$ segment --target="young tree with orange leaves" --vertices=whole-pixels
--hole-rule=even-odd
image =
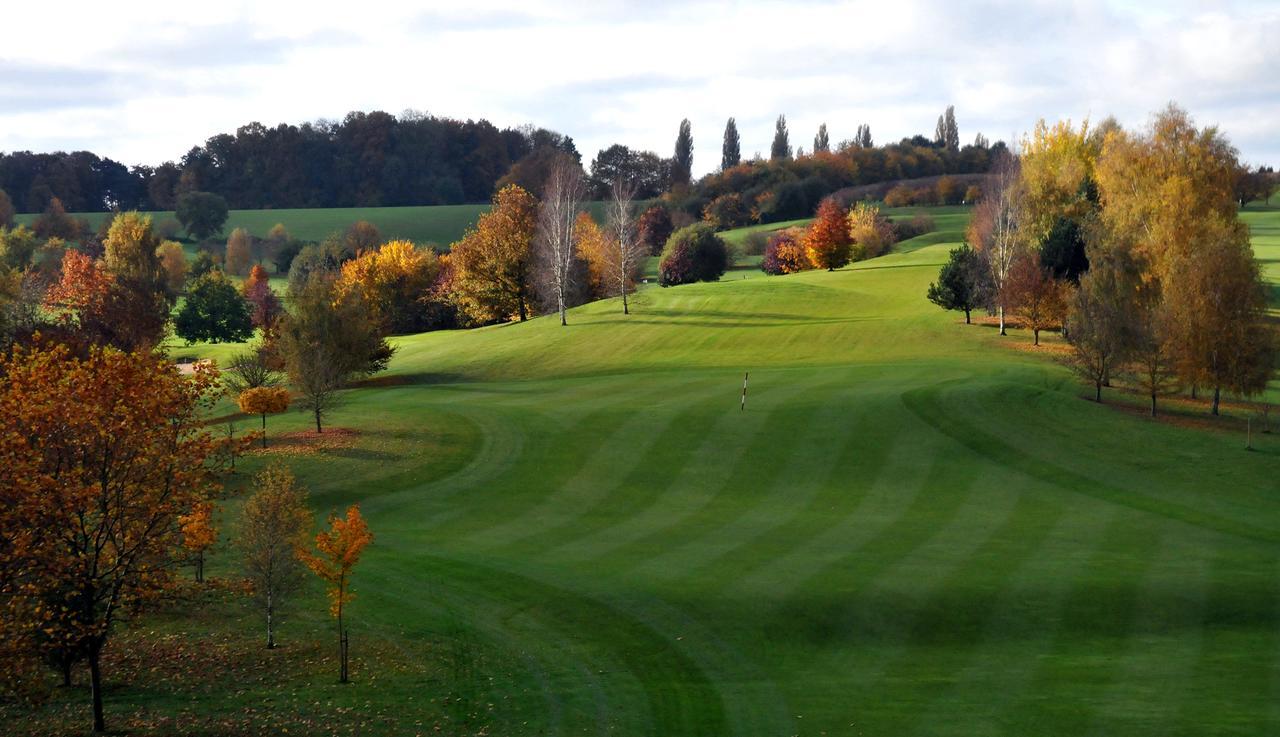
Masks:
[[[303,560],[312,571],[329,585],[330,612],[337,620],[340,637],[340,683],[347,683],[349,679],[348,642],[347,631],[344,626],[344,606],[354,598],[350,588],[349,578],[363,551],[372,542],[373,537],[359,511],[358,504],[348,507],[345,517],[331,514],[328,520],[330,529],[317,534],[315,542],[317,553],[305,552]]]
[[[290,403],[290,393],[288,389],[281,387],[260,386],[246,389],[240,393],[237,399],[238,405],[241,411],[247,414],[260,414],[262,421],[262,447],[267,448],[266,427],[266,415],[286,412]]]
[[[204,572],[205,552],[216,542],[217,532],[213,522],[213,503],[206,501],[199,501],[194,504],[191,513],[178,516],[178,523],[181,530],[184,547],[194,555],[195,577],[196,582],[204,582]]]
[[[288,466],[277,463],[269,466],[257,474],[254,481],[254,492],[245,503],[237,541],[243,556],[244,570],[253,586],[253,598],[266,615],[267,649],[275,648],[275,628],[280,610],[289,597],[302,583],[305,572],[302,556],[313,521],[307,502],[307,490],[299,485]]]
[[[816,268],[824,268],[830,271],[848,264],[852,255],[850,234],[845,211],[833,198],[826,198],[820,203],[814,221],[804,236],[803,243],[811,261]]]
[[[517,185],[507,185],[494,195],[491,209],[480,216],[475,225],[450,250],[453,273],[453,296],[463,312],[475,322],[486,323],[510,319],[512,315],[518,315],[520,321],[525,321],[529,316],[533,293],[531,279],[531,251],[536,225],[538,207],[535,197]]]
[[[0,624],[6,640],[21,641],[36,632],[55,633],[59,641],[85,654],[90,670],[93,728],[104,732],[101,657],[116,621],[135,605],[158,596],[174,585],[172,570],[184,557],[179,521],[218,488],[209,462],[216,443],[204,426],[201,414],[217,394],[217,370],[201,365],[186,378],[167,359],[147,353],[125,354],[109,348],[92,348],[85,359],[73,357],[66,347],[35,345],[0,359],[0,454],[5,483],[0,484]]]

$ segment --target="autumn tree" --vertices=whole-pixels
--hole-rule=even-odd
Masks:
[[[669,211],[663,205],[653,205],[644,211],[640,217],[638,224],[638,236],[640,244],[645,253],[652,255],[659,255],[675,229]]]
[[[175,216],[190,236],[198,240],[204,240],[221,233],[228,217],[229,212],[226,200],[218,194],[196,191],[192,191],[181,195],[176,201]]]
[[[789,140],[789,135],[785,115],[779,115],[775,125],[775,134],[771,145],[770,156],[770,161],[783,161],[792,158],[792,150]]]
[[[335,285],[336,293],[341,297],[351,293],[358,292],[381,330],[388,333],[407,333],[421,328],[425,321],[423,313],[427,307],[423,299],[428,294],[439,275],[440,267],[439,259],[433,250],[418,248],[410,241],[398,240],[384,244],[378,248],[365,250],[360,256],[343,264]]]
[[[302,557],[312,525],[312,515],[308,507],[306,489],[299,485],[288,466],[278,463],[267,466],[255,476],[252,495],[244,503],[237,540],[245,573],[252,585],[252,598],[265,615],[267,648],[272,649],[276,646],[275,633],[279,613],[289,598],[302,585],[305,571]]]
[[[1091,268],[1081,279],[1079,287],[1071,298],[1068,314],[1069,331],[1067,338],[1073,349],[1069,364],[1076,373],[1095,387],[1095,401],[1101,402],[1101,392],[1113,373],[1128,359],[1135,342],[1133,318],[1137,311],[1143,269],[1141,264],[1127,249],[1112,247],[1091,252]]]
[[[634,203],[634,187],[619,180],[614,182],[607,205],[606,224],[608,235],[605,256],[602,260],[604,274],[609,293],[621,296],[624,314],[629,314],[628,294],[633,290],[643,268],[644,251],[639,241]]]
[[[580,167],[568,157],[564,157],[554,166],[544,189],[544,198],[539,207],[535,244],[535,258],[542,288],[559,314],[561,325],[567,325],[566,310],[572,305],[575,286],[575,267],[579,259],[576,248],[577,242],[575,234],[579,211],[585,195],[585,186]]]
[[[238,352],[228,362],[222,378],[230,391],[238,394],[248,389],[263,387],[276,387],[280,382],[280,377],[276,367],[266,360],[261,349]]]
[[[13,270],[20,271],[27,269],[31,265],[40,245],[40,240],[34,232],[22,225],[10,229],[0,225],[0,264]]]
[[[681,121],[675,145],[671,168],[671,179],[673,186],[688,185],[692,177],[693,144],[690,121],[686,118]]]
[[[173,241],[163,241],[157,248],[156,253],[165,276],[167,288],[171,294],[177,294],[181,292],[185,284],[189,268],[185,252],[180,244]]]
[[[0,618],[7,639],[45,631],[84,654],[89,666],[94,731],[105,731],[101,658],[117,620],[173,586],[172,570],[183,558],[179,516],[189,514],[217,488],[209,463],[215,442],[203,426],[203,412],[216,393],[216,372],[203,366],[185,378],[168,359],[147,353],[124,353],[108,348],[93,348],[84,359],[73,357],[66,347],[36,345],[0,359],[0,467],[5,469],[0,510],[0,602],[6,616]]]
[[[251,310],[250,319],[253,326],[260,329],[270,329],[283,311],[280,300],[271,287],[269,274],[261,264],[255,264],[251,269],[248,277],[241,286],[241,293]]]
[[[221,271],[215,270],[193,281],[183,304],[174,320],[176,333],[189,343],[200,342],[244,342],[254,334],[249,305],[236,288]]]
[[[205,552],[216,542],[217,534],[213,519],[214,506],[210,501],[196,501],[189,513],[178,516],[178,522],[182,536],[182,544],[191,555],[194,563],[195,579],[198,583],[204,581]]]
[[[846,219],[847,213],[834,198],[828,197],[820,203],[813,222],[805,233],[803,243],[810,261],[817,268],[823,268],[832,271],[849,263],[852,253],[852,244],[849,227]]]
[[[717,281],[729,267],[729,258],[727,246],[708,224],[698,223],[676,231],[668,241],[659,263],[659,283],[663,287],[702,281]]]
[[[1007,304],[1020,319],[1024,326],[1033,332],[1034,344],[1038,346],[1039,332],[1062,325],[1066,315],[1069,293],[1065,285],[1052,277],[1032,252],[1024,251],[1015,260],[1010,269],[1006,285],[1005,299]]]
[[[738,165],[741,161],[740,138],[735,119],[731,116],[726,123],[722,148],[722,155],[721,170],[725,170]]]
[[[929,300],[945,310],[959,310],[965,312],[966,324],[971,324],[971,311],[980,307],[986,303],[987,295],[985,266],[982,262],[981,255],[966,244],[950,251],[949,259],[939,273],[938,281],[930,284],[927,294]]]
[[[358,256],[363,253],[377,248],[383,239],[380,231],[375,225],[365,220],[359,220],[348,227],[343,235],[343,244],[347,252],[353,256]]]
[[[853,260],[862,260],[883,255],[895,243],[897,236],[894,226],[880,211],[877,206],[866,202],[859,202],[848,212],[846,225],[852,249],[851,253]]]
[[[279,347],[290,381],[301,395],[299,407],[313,415],[317,432],[323,432],[323,419],[337,404],[339,391],[353,378],[374,373],[385,368],[395,350],[386,342],[361,295],[354,292],[339,296],[330,277],[317,273],[299,290],[293,294],[293,309],[279,321]]]
[[[266,418],[268,414],[278,414],[287,411],[290,403],[290,393],[286,388],[261,386],[246,389],[239,394],[237,401],[240,410],[248,415],[257,414],[261,416],[262,428],[262,447],[267,448],[266,425]]]
[[[16,210],[9,195],[2,189],[0,189],[0,228],[10,228],[14,227]]]
[[[767,241],[761,262],[761,270],[772,275],[780,275],[813,269],[814,266],[804,245],[804,233],[795,229],[788,229],[771,234]]]
[[[1128,358],[1127,371],[1140,391],[1150,399],[1150,417],[1157,417],[1157,402],[1160,397],[1175,393],[1180,387],[1180,380],[1177,374],[1173,338],[1174,317],[1169,305],[1158,292],[1158,283],[1148,282],[1139,286],[1130,323],[1133,330],[1127,352]]]
[[[1008,302],[1007,282],[1010,270],[1017,257],[1027,246],[1024,230],[1024,196],[1018,161],[1011,156],[1005,156],[998,161],[989,179],[989,189],[979,202],[970,220],[965,241],[982,253],[989,270],[992,296],[999,321],[1000,335],[1006,335],[1005,313]]]
[[[156,253],[159,243],[152,231],[152,217],[134,212],[116,214],[112,220],[104,240],[104,266],[113,278],[109,299],[110,343],[124,350],[134,350],[153,347],[163,341],[176,295],[170,290],[168,277]]]
[[[253,260],[252,253],[252,237],[245,228],[234,228],[227,240],[223,264],[227,273],[240,276],[246,275]]]
[[[531,251],[537,217],[537,202],[529,193],[515,185],[509,185],[495,194],[490,211],[481,215],[474,226],[450,250],[453,273],[454,296],[462,310],[475,322],[485,323],[508,319],[517,314],[522,322],[528,318],[532,298],[531,273]]]
[[[373,537],[356,504],[348,508],[345,517],[330,514],[328,521],[329,529],[317,534],[315,542],[316,552],[305,554],[304,562],[315,574],[328,584],[331,616],[336,617],[340,638],[340,683],[347,683],[349,679],[348,635],[344,622],[344,608],[354,597],[350,587],[350,576],[363,551],[372,542]]]
[[[1039,119],[1032,133],[1023,140],[1020,167],[1024,228],[1028,242],[1038,244],[1045,242],[1055,227],[1064,228],[1069,224],[1079,227],[1099,208],[1098,196],[1095,183],[1097,161],[1100,154],[1099,141],[1091,135],[1087,121],[1076,129],[1068,119],[1051,125]]]
[[[55,237],[67,240],[76,240],[80,235],[80,226],[66,211],[62,202],[58,197],[52,197],[42,214],[35,221],[32,227],[37,237],[43,240]]]

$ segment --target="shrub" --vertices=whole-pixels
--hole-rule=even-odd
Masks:
[[[751,209],[738,193],[730,193],[716,198],[706,205],[702,212],[703,220],[718,230],[740,227],[750,222],[752,216]]]
[[[936,223],[930,215],[923,213],[918,213],[909,220],[901,220],[893,223],[897,241],[907,240],[936,230]]]
[[[664,248],[659,268],[660,276],[659,282],[663,287],[702,281],[716,281],[723,275],[729,264],[727,246],[708,223],[698,223],[678,230],[671,237]]]
[[[747,234],[743,241],[743,246],[742,250],[745,255],[763,255],[771,239],[771,233],[756,231]]]
[[[911,190],[903,185],[896,185],[887,192],[884,198],[884,204],[888,207],[901,207],[910,205],[912,202],[912,194]]]
[[[780,275],[812,269],[813,265],[806,250],[801,241],[802,231],[795,229],[787,229],[773,234],[768,238],[761,264],[761,270],[771,275]]]
[[[876,257],[883,254],[896,240],[893,226],[880,212],[878,207],[865,203],[859,203],[848,214],[849,234],[854,243],[853,260],[860,260]]]

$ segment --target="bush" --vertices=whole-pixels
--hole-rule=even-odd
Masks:
[[[771,239],[771,234],[766,232],[756,231],[747,234],[743,241],[743,253],[746,255],[763,255]]]
[[[898,241],[907,240],[936,230],[936,223],[930,215],[923,213],[918,213],[909,220],[896,221],[893,225],[896,232]]]
[[[750,222],[752,215],[750,207],[744,201],[741,196],[735,193],[731,193],[716,198],[706,205],[702,212],[703,220],[718,230],[730,229],[745,225]]]
[[[772,275],[779,275],[797,272],[814,268],[806,249],[801,241],[803,231],[796,229],[787,229],[773,234],[768,239],[761,265],[761,270]]]
[[[864,203],[859,203],[848,214],[849,234],[854,243],[853,256],[854,261],[881,256],[895,241],[894,226],[880,213],[877,207]]]
[[[717,281],[729,267],[728,250],[723,240],[716,234],[711,226],[705,223],[697,223],[676,231],[668,241],[663,251],[659,267],[660,277],[659,282],[663,287],[702,281]]]

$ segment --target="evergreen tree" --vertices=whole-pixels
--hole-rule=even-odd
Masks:
[[[734,118],[730,117],[727,122],[724,133],[721,169],[725,170],[739,164],[741,160],[740,145],[740,139]]]
[[[953,105],[949,105],[946,109],[944,116],[943,127],[943,142],[948,151],[959,152],[959,134]]]
[[[820,125],[814,140],[813,153],[826,152],[830,152],[829,136],[825,122]]]
[[[675,146],[671,175],[672,185],[688,184],[691,180],[693,145],[690,121],[686,118],[681,121]]]
[[[178,335],[188,342],[243,342],[253,335],[253,327],[249,306],[234,285],[217,269],[198,278],[192,283],[183,306],[175,318],[175,328]]]
[[[780,115],[777,120],[775,130],[775,134],[771,148],[770,160],[786,160],[792,158],[792,151],[789,141],[789,135],[786,122],[785,115]]]

